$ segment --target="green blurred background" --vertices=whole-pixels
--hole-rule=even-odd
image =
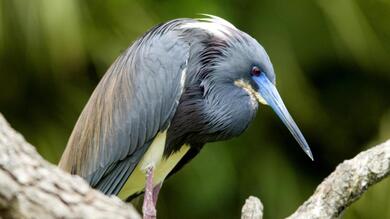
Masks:
[[[199,17],[199,13],[208,13],[223,17],[258,40],[266,49],[273,62],[277,77],[278,88],[287,106],[309,142],[316,160],[312,163],[303,152],[288,131],[269,108],[261,107],[255,121],[241,137],[225,142],[209,144],[203,149],[202,153],[180,172],[165,183],[158,204],[159,218],[239,218],[241,206],[249,195],[259,196],[265,206],[265,218],[281,218],[290,214],[310,195],[318,184],[342,161],[390,137],[390,0],[309,0],[293,1],[271,0],[254,1],[244,0],[223,0],[195,1],[155,0],[137,1],[133,0],[91,1],[59,0],[0,0],[0,110],[12,125],[26,137],[48,161],[57,163],[78,116],[100,78],[118,55],[146,30],[159,23],[178,17]],[[344,218],[390,218],[390,180],[386,180],[371,189],[364,197],[346,211]]]

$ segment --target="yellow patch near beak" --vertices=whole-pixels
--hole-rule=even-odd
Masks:
[[[239,80],[237,80],[233,83],[237,86],[242,88],[248,93],[251,98],[256,100],[260,103],[265,105],[269,105],[268,104],[264,98],[258,93],[260,92],[255,91],[249,83],[241,79]]]

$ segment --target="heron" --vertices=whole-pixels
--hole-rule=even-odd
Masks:
[[[155,218],[158,193],[165,179],[178,171],[198,154],[206,143],[225,140],[238,136],[246,130],[261,104],[269,105],[287,127],[306,154],[313,160],[313,156],[306,140],[287,110],[276,88],[274,68],[265,50],[256,40],[227,21],[217,16],[206,15],[202,18],[194,19],[189,18],[175,19],[153,27],[137,40],[115,60],[96,87],[78,119],[59,163],[59,167],[68,172],[83,177],[91,186],[107,195],[116,195],[128,201],[140,194],[145,193],[142,208],[144,218]]]

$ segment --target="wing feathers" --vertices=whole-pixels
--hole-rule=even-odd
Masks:
[[[59,165],[62,169],[86,178],[93,186],[108,194],[117,194],[143,155],[149,145],[158,132],[166,128],[174,114],[182,89],[181,79],[189,51],[189,44],[180,38],[181,29],[175,28],[189,20],[175,20],[167,23],[153,29],[136,42],[117,59],[104,76],[93,93],[80,116],[73,131]]]

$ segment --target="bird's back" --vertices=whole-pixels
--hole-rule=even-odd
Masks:
[[[153,28],[140,38],[117,59],[102,78],[82,112],[76,124],[60,161],[59,167],[73,174],[79,175],[86,179],[92,186],[101,190],[107,194],[117,194],[142,157],[157,134],[167,128],[173,116],[184,86],[184,71],[189,51],[189,44],[181,38],[180,26],[191,21],[186,19],[171,21]]]

